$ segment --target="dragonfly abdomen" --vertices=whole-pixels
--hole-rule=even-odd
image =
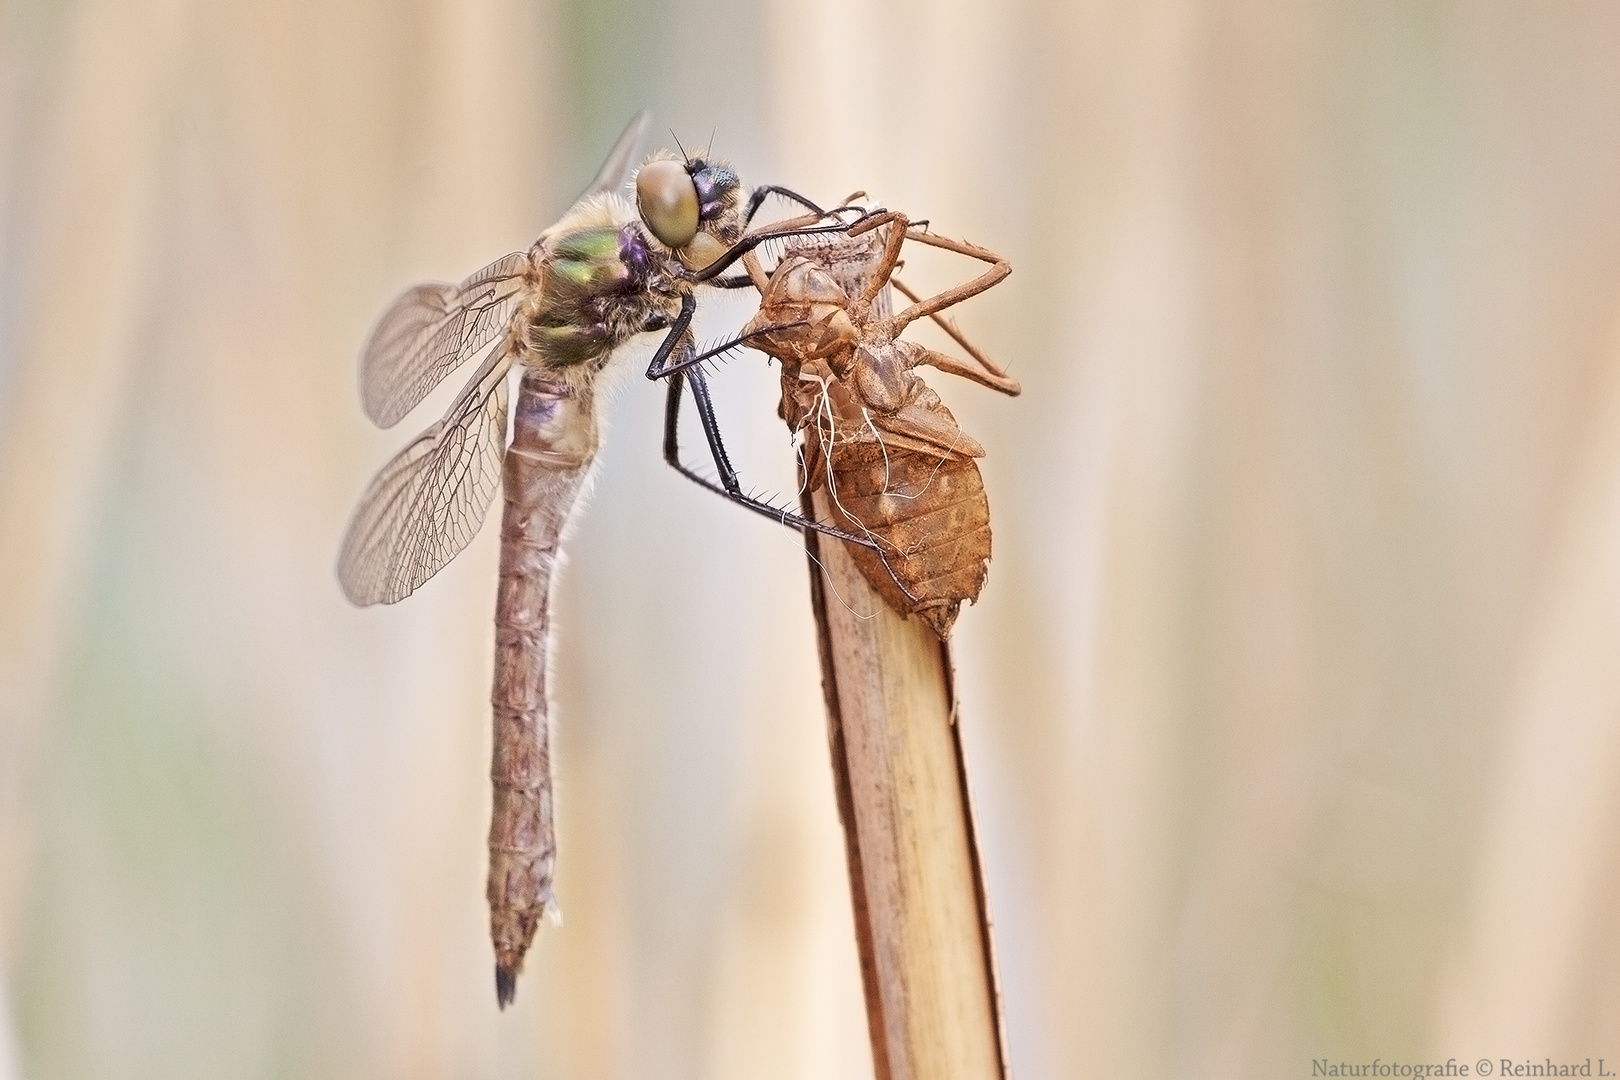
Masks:
[[[501,566],[496,615],[496,649],[492,697],[494,741],[491,775],[494,786],[487,893],[496,958],[497,995],[502,1007],[513,999],[517,977],[540,920],[559,914],[552,888],[556,851],[552,775],[552,723],[547,684],[550,628],[550,592],[562,531],[585,482],[597,446],[590,392],[547,381],[538,370],[527,369],[520,384],[512,441],[504,462]]]

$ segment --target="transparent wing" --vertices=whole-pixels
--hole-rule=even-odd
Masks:
[[[499,485],[506,430],[508,353],[495,349],[444,416],[396,455],[371,482],[348,528],[339,557],[338,575],[346,596],[357,605],[396,602],[413,592],[463,550],[476,534]]]
[[[592,184],[580,197],[615,191],[625,185],[633,168],[637,152],[650,122],[650,111],[643,109],[634,116],[605,160]]]
[[[360,367],[361,396],[365,412],[379,427],[391,427],[416,406],[448,373],[470,359],[508,325],[522,297],[527,254],[514,252],[482,269],[457,286],[432,282],[413,287],[395,301],[376,326],[363,352]]]

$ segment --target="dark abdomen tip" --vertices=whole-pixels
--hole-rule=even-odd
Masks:
[[[516,978],[517,972],[507,969],[497,964],[495,970],[495,980],[499,1007],[503,1010],[515,1000]]]

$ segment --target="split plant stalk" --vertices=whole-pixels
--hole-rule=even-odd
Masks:
[[[887,607],[840,543],[808,532],[812,599],[817,626],[833,768],[845,838],[875,1072],[877,1080],[1004,1080],[1005,1056],[991,930],[957,720],[949,649],[920,618],[906,619]],[[826,493],[814,493],[815,517],[828,521]]]

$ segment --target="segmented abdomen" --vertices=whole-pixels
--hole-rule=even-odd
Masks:
[[[989,508],[980,472],[971,457],[857,442],[841,444],[833,448],[827,485],[835,523],[858,535],[876,535],[883,553],[851,544],[845,546],[871,585],[896,610],[923,618],[942,639],[948,636],[963,600],[976,601],[986,579],[991,546]]]
[[[494,787],[487,894],[495,952],[498,1002],[504,1007],[515,995],[515,982],[541,917],[556,918],[558,911],[552,888],[556,852],[552,775],[552,726],[547,688],[550,622],[550,584],[557,564],[560,535],[586,478],[597,444],[591,401],[528,370],[522,378],[515,414],[514,438],[504,461],[500,575],[496,615],[496,644],[493,693],[494,748],[491,775]]]

